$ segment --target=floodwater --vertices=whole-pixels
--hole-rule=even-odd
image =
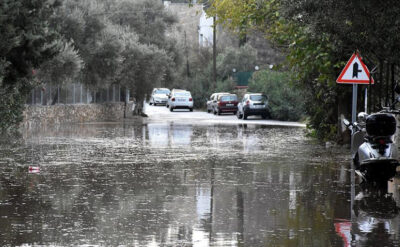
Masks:
[[[393,194],[389,196],[364,192],[356,185],[356,194],[353,202],[355,210],[351,211],[350,157],[348,149],[341,147],[326,147],[306,138],[304,128],[235,124],[226,125],[144,121],[135,121],[127,123],[96,123],[64,126],[24,131],[21,137],[2,140],[0,146],[0,246],[288,246],[349,246],[352,240],[354,246],[398,246],[400,228],[397,204],[399,200],[397,178],[389,188]]]

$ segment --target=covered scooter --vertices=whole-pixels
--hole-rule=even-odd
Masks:
[[[400,101],[400,96],[391,107],[385,107],[382,111],[368,115],[365,113],[359,113],[357,122],[351,124],[346,118],[343,122],[352,131],[352,155],[355,171],[364,181],[371,182],[385,182],[396,175],[396,170],[399,165],[397,147],[395,137],[397,126],[395,115],[400,113],[400,111],[393,109],[395,104]]]

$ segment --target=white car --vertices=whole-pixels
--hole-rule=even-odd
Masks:
[[[168,95],[170,94],[170,90],[166,88],[154,88],[149,102],[150,105],[155,105],[159,104],[162,105],[166,105],[168,100]]]
[[[171,112],[175,109],[188,109],[193,112],[193,99],[190,92],[185,90],[181,90],[173,89],[170,94],[169,97],[168,102],[167,104]]]

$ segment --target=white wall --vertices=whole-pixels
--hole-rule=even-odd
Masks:
[[[205,47],[210,46],[212,46],[213,42],[213,18],[211,17],[207,18],[206,14],[203,9],[200,19],[199,28],[199,46]]]

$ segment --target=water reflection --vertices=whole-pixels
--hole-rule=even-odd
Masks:
[[[395,177],[386,184],[377,185],[363,183],[357,187],[358,193],[351,198],[353,207],[351,212],[352,216],[352,220],[340,219],[336,219],[335,228],[336,232],[342,239],[345,246],[398,246],[400,243],[399,239],[400,201],[399,191],[400,177]]]
[[[400,206],[398,185],[399,186],[400,179],[396,177],[386,185],[377,187],[373,186],[361,186],[362,190],[358,193],[354,199],[354,208],[353,208],[356,218],[352,228],[352,232],[354,236],[353,242],[355,242],[362,246],[367,246],[373,243],[378,243],[382,246],[395,246],[399,245],[399,206]]]
[[[302,128],[263,128],[251,126],[201,126],[170,123],[108,123],[70,126],[24,133],[23,138],[0,144],[0,246],[40,245],[49,246],[53,245],[70,246],[74,245],[129,246],[343,246],[343,240],[335,231],[336,219],[351,222],[349,185],[350,180],[348,150],[339,148],[327,149],[307,139]],[[398,238],[398,215],[390,220],[391,229],[387,230],[388,223],[372,225],[372,234],[387,232],[391,242]],[[30,174],[27,169],[31,166],[40,166],[40,173]],[[364,220],[372,217],[361,206],[358,216],[365,215]],[[358,229],[358,236],[379,241]],[[397,185],[388,187],[398,191]],[[399,197],[393,192],[395,200]],[[384,206],[377,204],[378,209]]]

